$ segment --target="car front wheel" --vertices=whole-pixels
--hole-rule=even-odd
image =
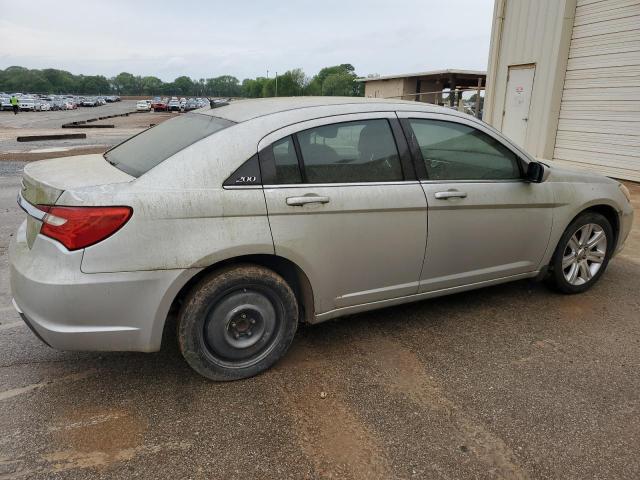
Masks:
[[[552,262],[552,271],[549,279],[554,287],[564,293],[572,294],[584,292],[593,286],[603,274],[609,262],[614,246],[614,235],[610,222],[601,214],[594,212],[585,212],[576,218],[565,231],[559,243]]]
[[[270,270],[260,266],[247,264],[229,267],[204,277],[189,293],[182,306],[178,323],[178,340],[181,352],[189,365],[200,374],[215,381],[230,381],[254,376],[269,368],[285,354],[293,340],[298,325],[298,305],[292,289],[282,277]]]

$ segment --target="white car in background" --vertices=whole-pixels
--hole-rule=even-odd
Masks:
[[[6,95],[2,95],[1,97],[0,95],[0,111],[3,110],[10,110],[12,109],[11,102],[10,104],[11,97]]]
[[[136,107],[136,111],[143,111],[148,112],[151,110],[151,106],[149,102],[145,100],[141,100],[137,102]]]
[[[29,111],[35,111],[36,107],[36,104],[34,98],[26,96],[23,96],[19,98],[19,108],[20,110]]]
[[[182,106],[179,101],[176,97],[172,97],[172,98],[169,102],[167,108],[170,111],[180,111],[182,110]]]

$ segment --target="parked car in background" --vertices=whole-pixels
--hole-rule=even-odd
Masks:
[[[198,108],[198,105],[196,100],[192,98],[189,98],[185,104],[184,109],[185,111],[189,111],[194,110]]]
[[[159,97],[156,97],[152,100],[151,107],[154,111],[166,111],[167,109],[167,105],[166,101],[165,101]]]
[[[67,110],[64,99],[60,98],[61,97],[57,97],[52,100],[52,109],[55,110]]]
[[[136,111],[147,111],[147,112],[151,110],[151,105],[145,100],[141,100],[136,103]]]
[[[8,253],[15,308],[41,339],[57,349],[158,351],[169,311],[178,311],[177,340],[186,362],[199,373],[213,380],[232,380],[252,376],[270,367],[287,352],[300,322],[317,323],[337,317],[526,278],[544,278],[561,293],[583,293],[599,281],[612,257],[621,250],[631,229],[633,213],[628,190],[619,182],[596,174],[569,171],[539,162],[490,126],[464,113],[416,102],[350,98],[302,97],[244,101],[178,116],[149,129],[101,155],[76,156],[26,164],[18,202],[28,216],[12,240]]]
[[[181,105],[179,101],[175,97],[171,99],[168,104],[168,110],[171,111],[181,111]]]
[[[0,96],[0,110],[12,110],[12,107],[10,101],[11,97],[7,95],[4,95]]]
[[[81,104],[85,107],[94,107],[98,106],[98,102],[96,98],[94,97],[88,97],[83,100]]]
[[[37,110],[40,111],[50,111],[52,108],[50,101],[44,100],[39,100],[41,101],[37,102]]]
[[[36,107],[36,103],[34,98],[30,96],[22,95],[24,96],[19,97],[19,109],[25,111],[35,111]]]

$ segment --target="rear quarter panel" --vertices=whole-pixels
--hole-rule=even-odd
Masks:
[[[233,256],[251,254],[273,254],[274,250],[262,188],[222,189],[222,183],[240,164],[256,153],[257,143],[249,131],[233,126],[223,135],[215,134],[186,148],[131,183],[68,191],[61,196],[58,204],[89,205],[130,205],[134,212],[130,221],[113,236],[85,250],[81,271],[88,273],[204,267]]]

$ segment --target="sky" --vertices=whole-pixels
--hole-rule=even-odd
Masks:
[[[197,79],[229,74],[243,80],[300,67],[311,76],[324,66],[348,63],[354,65],[357,75],[406,73],[449,68],[486,70],[492,20],[493,0],[274,0],[267,1],[249,0],[154,0],[56,0],[0,0],[0,68],[16,65],[32,68],[58,68],[77,74],[113,76],[123,71],[141,75],[154,75],[167,82],[183,74]]]

